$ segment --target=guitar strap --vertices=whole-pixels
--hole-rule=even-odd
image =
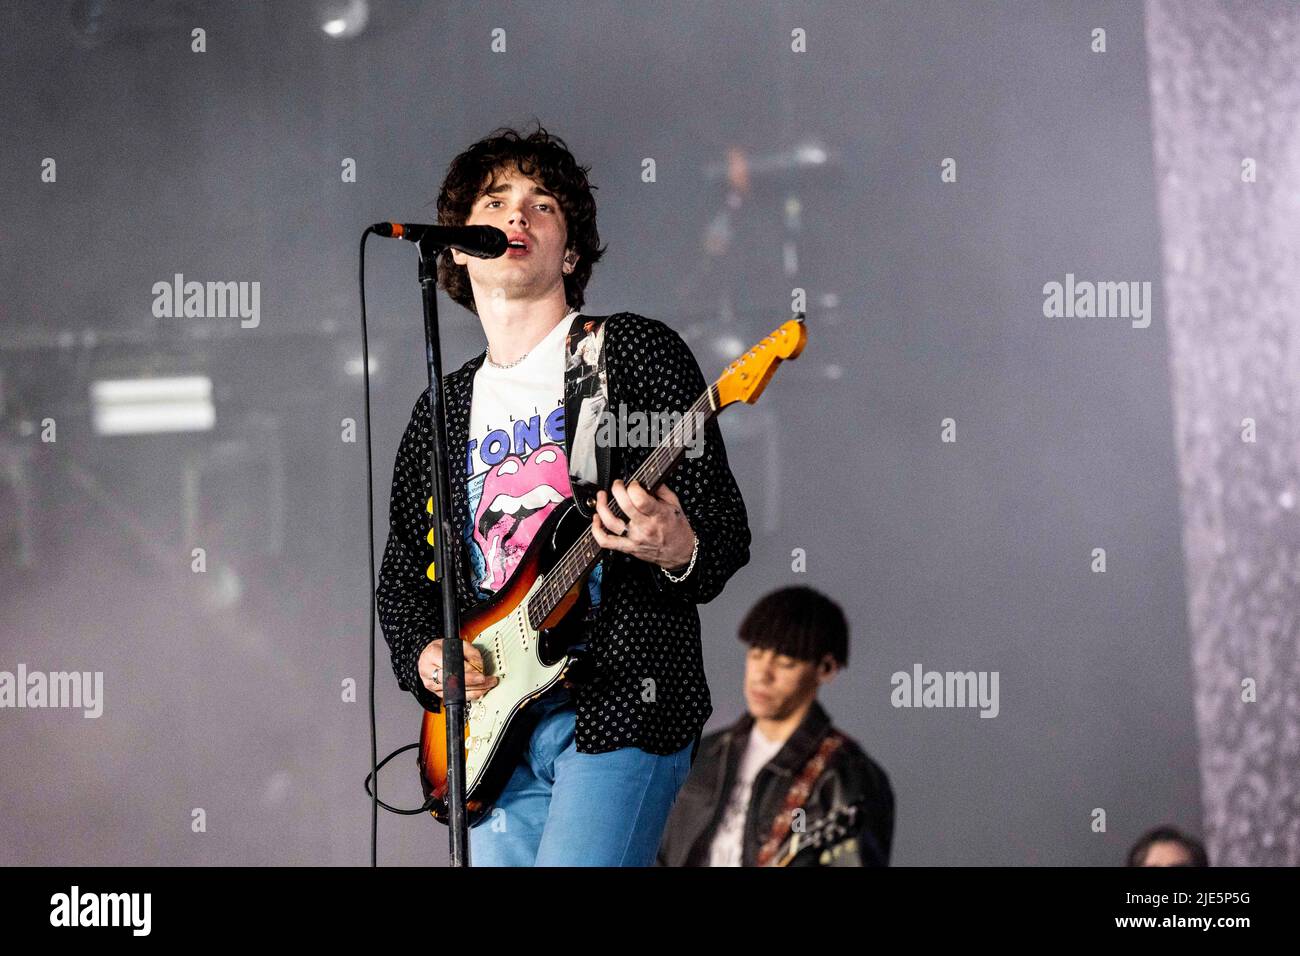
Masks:
[[[757,854],[757,866],[768,866],[781,847],[789,838],[791,816],[797,808],[804,805],[814,785],[825,769],[830,759],[840,748],[844,740],[843,735],[832,729],[822,741],[818,749],[806,762],[787,793],[783,807],[774,820],[768,838]]]
[[[580,515],[589,519],[594,512],[596,491],[600,489],[610,490],[610,444],[597,442],[597,432],[609,403],[607,378],[603,346],[607,316],[585,316],[579,313],[573,320],[566,338],[564,392],[566,454],[569,465],[569,477],[576,509]]]

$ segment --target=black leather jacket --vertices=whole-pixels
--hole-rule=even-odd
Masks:
[[[840,853],[824,858],[816,853],[801,855],[793,865],[888,865],[894,822],[894,798],[887,774],[850,739],[846,739],[815,783],[804,806],[807,828],[853,804],[861,805],[850,832],[838,846]],[[747,713],[733,726],[704,737],[688,778],[677,797],[659,848],[656,866],[707,866],[711,843],[733,785],[754,719]],[[785,801],[790,786],[832,727],[829,715],[815,700],[806,716],[775,757],[759,771],[753,783],[743,838],[743,866],[757,866],[757,855]]]

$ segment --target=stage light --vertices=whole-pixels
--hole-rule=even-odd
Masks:
[[[824,165],[829,159],[826,149],[819,143],[805,143],[795,148],[795,161],[797,165],[806,166]]]
[[[346,360],[344,366],[345,373],[350,376],[361,376],[363,368],[363,364],[362,357],[359,355]],[[376,358],[372,355],[369,359],[369,375],[374,376],[377,369]]]
[[[369,19],[369,8],[367,0],[329,0],[318,5],[318,15],[322,31],[331,38],[344,39],[355,37],[364,31]]]
[[[212,399],[212,381],[204,375],[184,377],[104,380],[92,383],[91,391],[93,423],[96,434],[107,436],[118,435],[199,431],[211,430],[215,424],[215,409]]]
[[[712,344],[715,355],[723,361],[729,362],[740,356],[746,349],[744,342],[739,338],[733,335],[721,335],[714,339]]]

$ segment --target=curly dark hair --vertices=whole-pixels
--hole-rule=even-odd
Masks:
[[[604,254],[596,224],[596,206],[587,174],[591,168],[580,166],[562,139],[547,132],[538,122],[536,130],[526,136],[508,126],[498,128],[452,160],[437,199],[438,225],[464,225],[474,204],[498,172],[512,166],[555,195],[564,214],[567,231],[567,250],[579,255],[576,266],[564,279],[566,301],[571,309],[582,309],[585,300],[584,291],[595,265]],[[438,261],[438,281],[451,299],[477,315],[467,268],[456,264],[449,249],[444,251]]]
[[[743,643],[763,649],[770,648],[777,652],[804,661],[818,662],[828,652],[839,667],[846,667],[848,660],[849,626],[842,608],[826,595],[807,586],[790,586],[768,593],[752,607],[740,624],[738,636]]]

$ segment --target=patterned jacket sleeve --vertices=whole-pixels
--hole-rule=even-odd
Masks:
[[[392,657],[392,665],[400,688],[411,692],[425,710],[440,710],[440,699],[425,687],[417,672],[418,657],[428,643],[441,636],[441,594],[439,585],[425,575],[434,554],[426,539],[428,522],[426,509],[430,493],[427,455],[429,403],[426,391],[417,401],[399,447],[394,467],[389,513],[390,528],[382,562],[376,595],[379,620]]]
[[[664,483],[678,495],[691,526],[699,539],[695,566],[681,583],[673,582],[657,567],[651,577],[658,591],[697,604],[709,602],[719,594],[732,575],[749,561],[751,537],[745,504],[729,466],[721,432],[715,418],[706,425],[704,452],[692,458],[687,454],[669,473]],[[647,369],[654,369],[655,374],[632,377],[642,383],[639,397],[645,410],[653,412],[675,411],[683,414],[707,386],[693,353],[675,330],[657,321],[641,318],[634,327],[634,336],[642,340]]]

